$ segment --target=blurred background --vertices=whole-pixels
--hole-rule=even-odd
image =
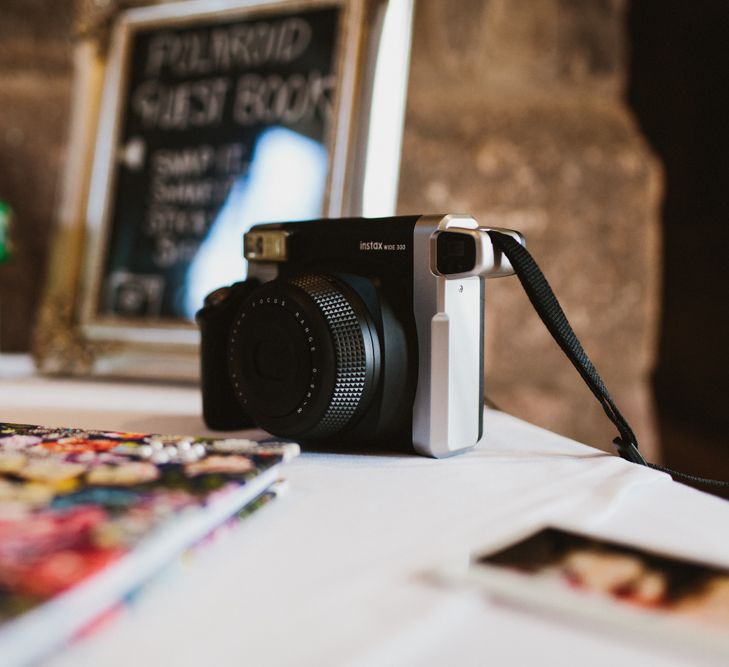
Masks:
[[[729,169],[729,98],[728,3],[721,0],[461,0],[416,0],[411,62],[398,207],[401,213],[460,212],[472,214],[484,224],[521,229],[585,346],[651,458],[686,471],[728,478],[729,353],[723,343],[729,332],[729,301],[725,295],[728,240],[724,195]],[[3,0],[0,10],[0,198],[15,209],[13,257],[0,264],[0,353],[28,351],[52,241],[71,99],[75,0]],[[610,449],[613,427],[544,329],[514,278],[487,286],[487,396],[505,411],[603,449]]]

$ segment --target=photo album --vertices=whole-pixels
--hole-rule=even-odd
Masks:
[[[38,660],[83,632],[107,611],[119,605],[159,571],[225,523],[248,514],[274,494],[282,462],[298,454],[298,445],[286,442],[225,438],[218,439],[44,427],[3,423],[0,427],[0,653],[2,665],[25,665]]]

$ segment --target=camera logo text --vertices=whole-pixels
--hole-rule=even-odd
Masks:
[[[359,251],[402,251],[406,250],[406,244],[387,243],[380,241],[359,241]]]

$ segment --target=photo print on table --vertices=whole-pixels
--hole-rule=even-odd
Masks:
[[[615,542],[596,536],[576,533],[554,527],[546,527],[488,552],[474,555],[467,571],[443,569],[446,579],[474,585],[496,601],[573,620],[602,632],[611,631],[674,648],[687,649],[694,655],[729,658],[729,568],[718,564],[687,559],[677,555],[650,550],[639,546]]]

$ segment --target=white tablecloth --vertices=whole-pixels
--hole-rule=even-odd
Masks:
[[[485,437],[473,452],[439,461],[414,456],[307,454],[287,465],[289,492],[201,551],[186,567],[158,580],[116,622],[49,660],[53,667],[168,665],[546,665],[663,665],[696,664],[696,657],[497,604],[473,591],[436,585],[424,574],[443,564],[466,560],[470,552],[547,522],[685,555],[729,564],[729,503],[671,481],[667,476],[629,463],[492,410],[485,417]],[[29,378],[0,359],[0,421],[175,433],[204,434],[198,391],[193,388]]]

